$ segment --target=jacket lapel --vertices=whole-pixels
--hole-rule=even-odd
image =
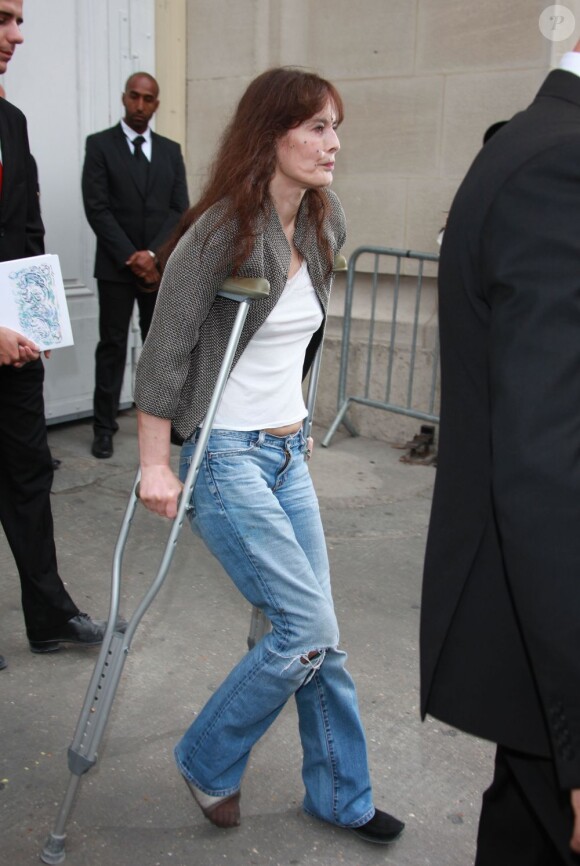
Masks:
[[[17,157],[13,147],[14,143],[9,118],[4,110],[3,102],[0,98],[0,129],[1,159],[3,168],[2,183],[2,189],[0,197],[0,208],[5,215],[7,205],[10,199],[11,190],[15,177],[15,172],[16,166],[15,161]]]
[[[148,192],[153,189],[161,174],[162,164],[161,154],[159,138],[153,131],[151,134],[151,158],[149,168],[149,173],[147,187]]]

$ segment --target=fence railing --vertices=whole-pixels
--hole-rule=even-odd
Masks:
[[[439,375],[439,346],[436,314],[432,305],[424,304],[425,263],[438,263],[438,255],[376,246],[364,246],[356,249],[349,258],[346,291],[338,391],[338,411],[321,444],[327,447],[340,424],[344,424],[352,436],[358,433],[347,413],[350,406],[354,403],[403,415],[427,422],[437,423],[439,419],[436,410]],[[353,355],[353,308],[357,298],[357,289],[363,283],[371,288],[364,293],[368,307],[363,317],[357,317],[357,345],[362,340],[364,348],[358,351],[356,383],[352,387],[353,373],[351,360]],[[403,262],[416,262],[416,275],[402,274]],[[372,267],[356,271],[361,256],[371,256]],[[368,331],[361,336],[361,320],[368,317]],[[427,331],[431,339],[431,345],[425,344]],[[422,362],[418,370],[419,355]]]

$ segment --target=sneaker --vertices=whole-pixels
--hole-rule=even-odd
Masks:
[[[398,839],[404,830],[405,824],[389,814],[376,809],[375,814],[372,819],[366,823],[356,828],[351,828],[353,832],[365,841],[380,844],[388,844]]]

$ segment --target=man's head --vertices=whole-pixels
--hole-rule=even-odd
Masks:
[[[147,73],[138,72],[129,77],[126,83],[122,99],[125,110],[125,121],[130,128],[141,134],[146,130],[150,120],[159,105],[159,88],[155,79]]]
[[[506,125],[508,121],[498,121],[487,128],[484,134],[483,139],[483,144],[485,144],[502,128]]]
[[[20,30],[20,26],[23,20],[22,15],[22,10],[23,4],[22,0],[0,0],[0,74],[4,73],[17,45],[23,42],[23,37]]]

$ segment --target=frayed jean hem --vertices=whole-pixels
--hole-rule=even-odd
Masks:
[[[202,784],[186,770],[177,752],[177,747],[174,748],[174,756],[178,770],[185,779],[190,782],[201,791],[209,796],[220,798],[231,796],[239,791],[239,787],[233,787],[225,789],[215,790],[211,790]]]

